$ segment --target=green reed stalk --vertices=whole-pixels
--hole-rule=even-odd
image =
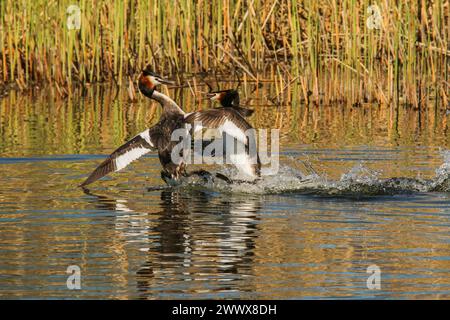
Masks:
[[[255,0],[210,1],[114,0],[81,0],[76,3],[81,9],[82,22],[80,30],[68,30],[66,24],[68,16],[67,9],[73,2],[69,0],[53,1],[36,0],[30,1],[2,0],[0,4],[0,84],[13,84],[22,90],[34,84],[48,82],[62,95],[71,94],[71,85],[81,86],[98,81],[113,81],[119,85],[128,84],[145,64],[152,63],[156,71],[166,74],[173,73],[206,71],[227,73],[232,78],[237,70],[242,74],[253,73],[256,79],[266,78],[265,70],[276,70],[273,80],[279,79],[281,71],[286,82],[298,77],[294,84],[304,96],[310,91],[312,99],[317,102],[360,102],[366,99],[384,103],[390,98],[404,98],[407,103],[417,106],[424,97],[435,96],[440,106],[445,106],[448,99],[448,72],[450,22],[448,1],[442,0],[430,1],[418,0],[408,5],[397,2],[383,1],[377,2],[382,14],[382,28],[374,30],[366,28],[367,8],[374,2],[350,0],[287,1]]]

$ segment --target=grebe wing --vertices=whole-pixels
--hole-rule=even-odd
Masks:
[[[156,149],[154,141],[157,139],[157,130],[153,127],[140,133],[126,143],[122,145],[109,155],[107,159],[102,162],[88,177],[80,186],[83,187],[92,183],[110,173],[120,171],[134,161],[151,151]]]
[[[185,122],[193,126],[193,132],[196,132],[204,128],[216,129],[222,134],[224,133],[234,138],[245,146],[245,147],[240,153],[232,154],[230,158],[234,165],[242,172],[249,176],[255,177],[260,175],[260,168],[261,166],[258,153],[256,149],[256,138],[255,134],[246,131],[253,128],[237,111],[230,108],[210,109],[191,113],[185,115]],[[249,146],[252,144],[255,148],[249,150]],[[250,154],[253,150],[257,154]]]
[[[196,132],[204,128],[217,129],[220,133],[224,133],[235,138],[246,145],[249,143],[246,135],[246,131],[253,128],[238,112],[230,108],[218,108],[216,109],[211,109],[194,112],[185,115],[185,122],[191,124]]]
[[[254,110],[252,109],[247,108],[238,106],[233,106],[232,108],[236,110],[242,117],[250,117],[254,112]]]

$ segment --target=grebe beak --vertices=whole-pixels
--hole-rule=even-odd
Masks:
[[[165,79],[159,76],[155,76],[154,78],[155,84],[159,84],[174,85],[175,83],[176,82],[166,79]]]
[[[220,93],[216,93],[212,92],[214,93],[207,93],[206,95],[207,99],[209,99],[213,101],[218,100],[220,96]]]

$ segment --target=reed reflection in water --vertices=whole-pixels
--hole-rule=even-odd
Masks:
[[[0,297],[5,298],[108,298],[131,299],[180,298],[307,298],[315,297],[450,298],[450,293],[450,198],[448,192],[408,193],[383,196],[345,197],[306,195],[293,192],[280,194],[235,194],[203,189],[181,189],[147,192],[147,187],[161,185],[159,160],[152,154],[123,172],[111,176],[85,193],[76,185],[114,148],[156,121],[159,115],[158,107],[144,99],[130,104],[121,91],[118,95],[96,88],[73,100],[59,100],[50,95],[23,96],[13,93],[0,101]],[[280,107],[263,105],[264,97],[273,95],[269,86],[257,88],[250,84],[242,89],[243,102],[255,108],[257,113],[249,120],[257,127],[281,128],[281,161],[284,166],[302,169],[301,161],[307,161],[321,174],[332,180],[351,173],[356,164],[380,172],[381,177],[432,177],[443,162],[440,148],[449,148],[447,116],[431,107],[421,111],[405,108],[397,110],[376,106],[335,106],[307,107],[294,100]],[[189,89],[171,92],[186,110],[210,107],[203,101],[192,97]],[[382,290],[369,290],[366,286],[367,266],[377,264],[382,270]],[[68,290],[66,269],[70,265],[81,266],[82,290]]]

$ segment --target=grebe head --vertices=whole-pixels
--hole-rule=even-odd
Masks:
[[[152,95],[154,91],[156,86],[160,84],[174,84],[174,82],[168,80],[163,78],[157,74],[152,71],[150,65],[148,65],[142,72],[139,78],[138,82],[139,86],[139,90],[145,95],[150,98]]]
[[[211,100],[215,101],[219,101],[222,106],[225,107],[238,107],[240,103],[239,97],[239,93],[236,90],[232,89],[227,89],[229,90],[224,90],[211,92],[207,94],[207,97]]]

